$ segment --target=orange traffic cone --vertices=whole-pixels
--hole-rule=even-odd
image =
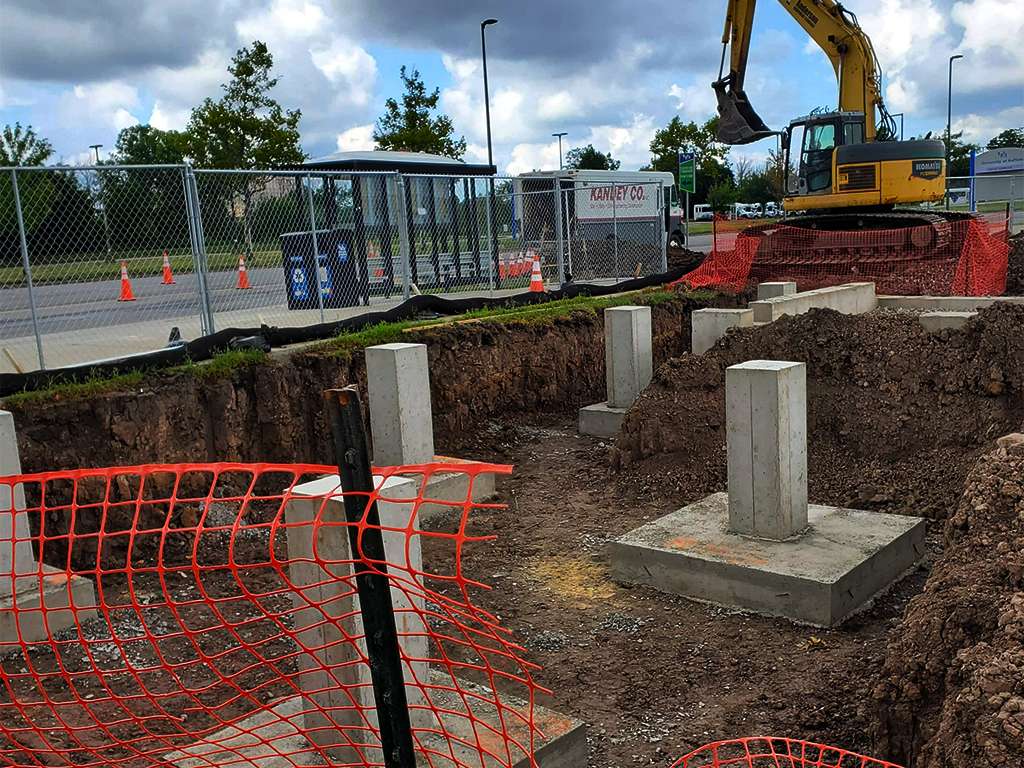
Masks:
[[[540,258],[534,253],[530,284],[529,288],[530,292],[544,292],[545,290],[541,270]]]
[[[237,289],[248,289],[251,287],[249,281],[245,264],[244,255],[240,255],[239,260],[238,280]]]
[[[133,293],[130,281],[128,276],[127,263],[125,260],[121,260],[121,287],[119,301],[125,302],[136,300]]]
[[[171,285],[175,283],[167,250],[164,250],[163,255],[163,275],[162,284],[167,285]]]

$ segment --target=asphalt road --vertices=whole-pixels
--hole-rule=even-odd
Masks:
[[[131,282],[136,302],[119,302],[120,280],[34,286],[34,293],[40,333],[44,334],[129,325],[136,323],[198,316],[199,298],[197,280],[195,274],[177,274],[175,285],[162,285],[160,276],[132,278]],[[281,268],[250,268],[248,272],[251,289],[237,290],[237,272],[231,271],[209,273],[208,282],[214,313],[252,311],[253,325],[261,312],[272,308],[283,309],[287,300],[283,274]],[[0,290],[0,340],[20,338],[34,335],[28,288],[18,287]],[[711,235],[696,235],[691,238],[691,249],[709,251],[711,246]]]

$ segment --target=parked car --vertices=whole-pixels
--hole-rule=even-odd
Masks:
[[[764,217],[777,218],[782,216],[783,212],[782,206],[773,201],[768,201],[764,207]]]
[[[693,206],[693,221],[709,221],[713,219],[714,213],[711,204],[698,204]]]

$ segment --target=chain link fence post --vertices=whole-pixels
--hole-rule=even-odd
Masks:
[[[564,254],[564,242],[562,208],[562,197],[561,180],[556,177],[554,181],[554,203],[555,243],[557,278],[557,284],[560,288],[565,281]]]
[[[190,165],[184,165],[183,170],[183,179],[193,261],[196,277],[201,325],[204,335],[211,335],[216,331],[207,281],[207,265],[200,199],[195,175]]]
[[[618,184],[612,190],[613,228],[613,255],[615,275],[615,282],[618,283],[621,277],[620,267],[619,250],[618,225],[617,218],[617,200]]]
[[[40,370],[46,369],[42,344],[38,321],[31,267],[29,257],[25,227],[16,170],[11,169],[11,178],[19,236],[19,242],[30,308],[31,317],[37,352],[38,361]]]
[[[657,198],[658,203],[657,214],[658,225],[655,227],[659,235],[660,253],[660,269],[662,273],[668,270],[667,247],[668,231],[667,226],[665,206],[665,190],[663,185],[659,182],[657,186],[658,193]]]
[[[488,217],[489,241],[492,252],[492,257],[490,260],[492,264],[491,272],[493,284],[500,289],[501,283],[499,264],[500,257],[498,236],[495,219],[496,196],[494,176],[488,176],[489,193],[488,204]]]
[[[405,178],[402,174],[395,174],[395,199],[397,203],[395,207],[398,223],[400,265],[402,278],[402,294],[403,300],[409,299],[411,291],[410,263],[413,256],[413,245],[410,230],[410,205],[406,203],[409,197]]]
[[[304,177],[306,189],[307,205],[309,213],[310,228],[313,252],[314,271],[316,275],[317,291],[317,298],[320,322],[324,324],[325,320],[323,297],[324,273],[327,268],[326,263],[322,265],[317,232],[312,189],[312,179],[308,174]]]

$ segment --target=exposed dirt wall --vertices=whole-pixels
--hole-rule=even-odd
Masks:
[[[363,354],[336,356],[312,350],[235,371],[229,379],[203,380],[189,374],[157,375],[139,390],[106,394],[87,400],[25,403],[13,406],[24,472],[151,463],[230,461],[330,461],[329,434],[321,404],[321,391],[355,383],[366,393]],[[475,439],[475,433],[487,420],[503,416],[519,417],[535,412],[571,410],[603,398],[604,388],[603,320],[600,313],[577,311],[566,317],[542,322],[474,322],[409,332],[407,340],[428,345],[436,445],[439,452],[454,453]],[[678,298],[653,307],[654,346],[657,365],[689,349],[691,301]],[[54,519],[46,524],[53,535],[65,530],[68,522]]]
[[[874,735],[877,751],[914,768],[1007,768],[1024,764],[1024,489],[1024,435],[981,458],[973,469],[958,508],[945,525],[946,550],[933,569],[922,594],[911,600],[905,619],[890,641],[881,680],[873,695]]]
[[[611,459],[628,476],[640,476],[687,501],[725,486],[724,377],[727,366],[757,358],[807,362],[808,368],[809,486],[811,501],[944,519],[954,509],[970,466],[996,436],[1018,428],[1024,415],[1024,307],[997,305],[983,312],[965,331],[928,334],[913,314],[880,312],[864,316],[846,316],[824,309],[729,335],[706,355],[677,357],[657,370],[654,381],[628,414]]]

